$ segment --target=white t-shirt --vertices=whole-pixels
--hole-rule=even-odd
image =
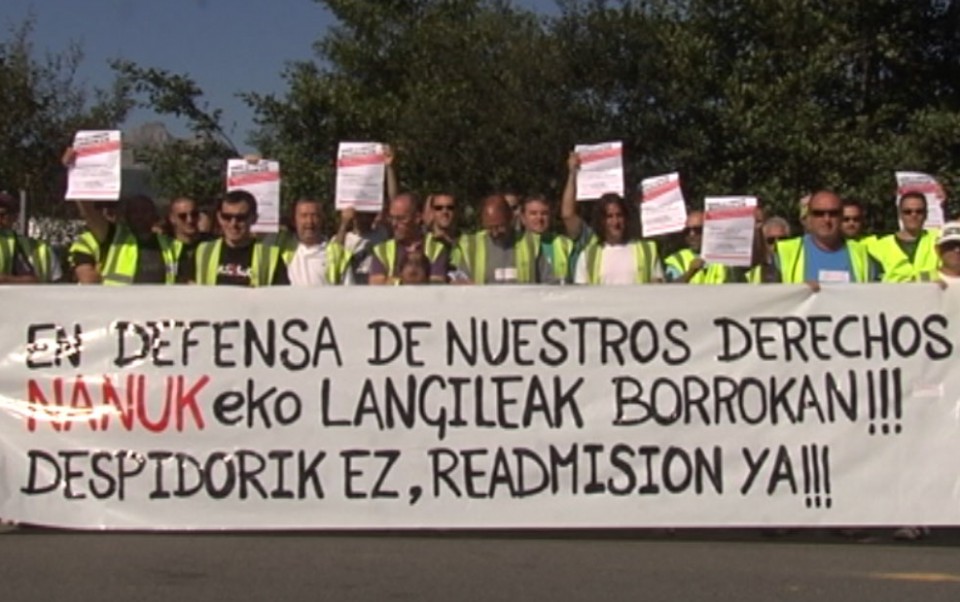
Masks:
[[[309,245],[299,244],[290,263],[287,267],[289,279],[292,285],[299,286],[322,286],[332,284],[327,281],[327,241],[317,245]],[[347,270],[344,284],[352,284],[351,270]]]
[[[960,286],[960,276],[952,276],[945,274],[941,271],[939,274],[939,279],[946,283],[949,286]]]
[[[638,270],[636,259],[636,253],[632,245],[604,245],[599,251],[601,255],[599,285],[628,285],[635,284]],[[587,253],[581,253],[576,267],[575,284],[589,284],[589,274],[587,264]]]

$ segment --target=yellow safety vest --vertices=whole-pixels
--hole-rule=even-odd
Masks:
[[[16,244],[17,236],[11,231],[4,230],[0,232],[0,274],[11,275],[13,271],[14,258],[16,254]]]
[[[690,284],[722,284],[728,281],[728,273],[727,266],[720,264],[709,264],[695,274],[687,283]],[[664,262],[667,267],[672,267],[682,275],[686,273],[694,259],[696,258],[696,254],[690,249],[686,248],[675,253],[666,258]]]
[[[91,231],[85,230],[71,245],[68,250],[71,267],[76,267],[73,258],[73,254],[84,254],[89,255],[94,258],[98,270],[103,267],[100,258],[100,245]]]
[[[398,284],[401,278],[397,272],[397,241],[393,238],[376,245],[373,249],[373,254],[381,263],[385,267],[388,284]],[[424,238],[424,253],[428,260],[432,263],[436,261],[446,246],[442,241],[431,234],[427,234]]]
[[[918,241],[917,249],[912,262],[898,244],[896,234],[888,235],[877,239],[867,247],[872,257],[881,265],[885,275],[889,272],[901,272],[899,281],[916,279],[918,274],[935,270],[939,267],[939,257],[936,251],[936,240],[939,235],[939,230],[923,230]]]
[[[776,246],[776,252],[779,259],[781,282],[786,283],[804,283],[805,267],[803,245],[803,236],[779,241]],[[848,251],[853,272],[853,278],[855,282],[862,283],[869,281],[869,258],[866,248],[857,242],[848,240],[845,244]]]
[[[569,238],[562,235],[555,235],[551,237],[541,237],[541,255],[545,257],[552,267],[555,276],[560,280],[567,282],[572,282],[572,275],[570,272],[570,257],[573,252],[574,242]]]
[[[103,284],[108,286],[129,285],[134,283],[136,273],[139,249],[137,239],[125,225],[117,225],[106,257],[102,263],[101,274]],[[176,260],[173,245],[169,238],[163,235],[156,235],[160,247],[162,260],[164,264],[164,276],[165,284],[174,284],[176,275]]]
[[[280,255],[276,246],[268,245],[258,240],[254,240],[250,266],[251,274],[251,286],[256,287],[269,286],[272,282]],[[196,276],[196,284],[211,286],[216,285],[218,267],[221,259],[223,240],[219,239],[204,242],[199,245],[195,256]]]
[[[635,284],[644,284],[652,282],[654,268],[659,261],[658,251],[654,242],[643,240],[636,240],[628,243],[634,250],[637,268],[635,279]],[[606,246],[593,239],[584,252],[589,284],[596,285],[601,284],[602,274],[601,275],[602,249]]]
[[[540,254],[540,236],[528,232],[520,235],[514,242],[515,262],[518,283],[525,284],[530,284],[539,282],[535,267]],[[462,251],[462,261],[472,276],[475,284],[486,284],[485,278],[486,272],[486,248],[488,233],[482,230],[471,235],[462,235],[458,244]]]
[[[34,239],[30,237],[16,236],[22,248],[27,255],[37,277],[40,282],[50,282],[53,271],[53,263],[54,255],[49,244],[44,241]]]
[[[343,245],[334,240],[327,242],[326,251],[326,270],[325,277],[328,283],[334,285],[343,284],[350,262],[352,255]],[[298,238],[291,236],[281,236],[276,238],[280,251],[280,256],[288,267],[291,263],[299,244]]]

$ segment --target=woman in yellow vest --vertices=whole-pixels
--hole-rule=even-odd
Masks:
[[[606,194],[600,198],[595,208],[593,229],[596,235],[578,259],[575,275],[575,283],[582,284],[618,285],[629,284],[643,284],[663,281],[663,273],[655,243],[639,239],[639,221],[632,218],[629,206],[620,195]]]

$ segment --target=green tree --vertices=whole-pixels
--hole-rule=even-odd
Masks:
[[[34,27],[34,20],[28,20],[6,32],[6,39],[0,42],[0,136],[0,187],[14,193],[24,189],[28,195],[30,212],[35,214],[65,215],[68,205],[62,202],[65,180],[60,160],[63,150],[71,143],[73,134],[77,129],[110,129],[121,123],[131,107],[126,87],[119,79],[109,90],[91,89],[77,80],[77,70],[84,58],[80,46],[72,45],[64,50],[38,57],[31,38]]]
[[[317,60],[292,63],[284,74],[289,87],[284,95],[247,95],[261,127],[254,140],[265,154],[280,160],[285,170],[285,190],[294,195],[331,193],[337,142],[347,140],[378,140],[391,143],[397,151],[401,185],[424,193],[448,189],[469,202],[495,190],[516,189],[523,191],[548,188],[562,176],[565,152],[575,141],[577,112],[565,90],[568,80],[559,50],[543,21],[531,13],[497,0],[328,0],[323,2],[338,20],[338,25],[316,43]]]
[[[204,92],[192,78],[161,69],[141,67],[130,61],[114,61],[111,66],[136,97],[138,105],[160,115],[183,119],[191,135],[187,138],[136,149],[137,159],[149,167],[151,186],[161,198],[171,199],[177,196],[188,196],[199,201],[206,201],[218,197],[224,189],[224,172],[227,159],[240,156],[222,123],[222,111],[211,107],[203,100]]]

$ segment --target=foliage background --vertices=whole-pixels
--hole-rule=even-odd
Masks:
[[[556,198],[565,174],[565,156],[576,143],[621,139],[625,143],[629,190],[643,177],[679,170],[689,204],[699,206],[704,195],[757,194],[778,213],[794,218],[799,197],[826,186],[869,204],[877,228],[893,228],[893,170],[918,170],[936,175],[951,194],[960,184],[960,3],[946,0],[558,0],[559,14],[548,19],[501,0],[320,0],[339,20],[333,30],[318,32],[313,60],[288,63],[284,73],[286,90],[279,94],[238,91],[255,110],[257,126],[250,139],[263,155],[282,161],[286,203],[300,196],[331,197],[336,144],[342,140],[378,140],[394,144],[402,187],[422,193],[450,191],[472,204],[491,191],[544,192]],[[4,160],[0,180],[7,188],[26,187],[38,196],[50,195],[60,148],[78,126],[110,127],[122,121],[133,102],[188,121],[193,139],[146,155],[162,195],[191,194],[205,198],[222,186],[221,160],[237,152],[220,125],[220,114],[203,103],[202,83],[161,69],[117,62],[117,83],[111,91],[89,93],[76,88],[69,77],[80,51],[37,60],[29,45],[29,24],[0,46],[0,94],[8,108],[0,118]]]

